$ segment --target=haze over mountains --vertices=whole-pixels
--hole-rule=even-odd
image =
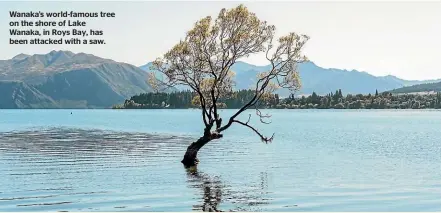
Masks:
[[[375,93],[375,89],[381,92],[412,85],[437,82],[441,81],[441,79],[436,80],[418,81],[414,81],[404,80],[391,75],[378,77],[365,72],[361,72],[354,70],[350,71],[339,69],[326,69],[318,66],[312,62],[307,62],[298,65],[298,67],[302,84],[302,89],[295,94],[298,95],[308,95],[314,92],[323,95],[341,89],[344,94],[362,94]],[[271,66],[257,66],[243,62],[238,62],[232,66],[232,70],[236,73],[236,89],[246,89],[253,88],[255,85],[256,74],[268,70]],[[288,90],[280,89],[278,91],[279,95],[287,97],[290,94]],[[140,67],[142,69],[148,71],[152,63],[149,63]]]
[[[75,54],[69,51],[53,51],[47,54],[40,54],[30,55],[20,54],[9,60],[0,60],[0,108],[108,108],[117,103],[119,103],[132,96],[140,93],[151,92],[152,88],[146,81],[147,77],[147,73],[132,65],[98,57],[93,55],[82,53]]]
[[[138,68],[132,65],[98,57],[93,55],[82,53],[75,54],[69,51],[53,51],[47,54],[40,54],[30,55],[20,54],[8,60],[0,60],[0,108],[109,108],[114,105],[122,103],[133,95],[154,91],[147,81],[147,72],[149,72],[150,63]],[[295,95],[307,95],[312,93],[325,94],[341,89],[343,93],[360,94],[374,93],[376,89],[380,92],[418,84],[434,83],[441,80],[417,81],[410,81],[391,76],[377,77],[364,72],[335,69],[324,69],[310,62],[298,65],[302,83],[302,89]],[[257,66],[242,62],[238,62],[232,68],[236,73],[236,89],[248,89],[254,86],[256,73],[268,70],[269,66]],[[290,94],[288,90],[278,90],[279,94],[284,98]]]
[[[441,92],[441,82],[438,82],[434,83],[430,83],[420,84],[409,86],[404,87],[395,89],[390,91],[392,93],[417,93],[436,92]]]

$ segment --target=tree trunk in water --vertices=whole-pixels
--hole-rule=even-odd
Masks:
[[[213,139],[209,136],[202,136],[201,138],[189,145],[182,161],[181,161],[187,169],[188,168],[197,165],[198,161],[197,156],[198,151],[207,143]]]

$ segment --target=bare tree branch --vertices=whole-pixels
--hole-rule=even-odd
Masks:
[[[247,127],[254,131],[257,135],[258,134],[262,141],[266,143],[271,142],[272,142],[273,139],[275,134],[273,133],[271,137],[269,138],[264,136],[256,129],[248,124],[238,120],[233,120],[233,122],[235,122]]]
[[[264,115],[262,114],[260,110],[256,108],[256,115],[259,116],[260,122],[265,124],[269,124],[272,122],[270,121],[264,121],[264,119],[269,118],[272,116],[268,114]]]

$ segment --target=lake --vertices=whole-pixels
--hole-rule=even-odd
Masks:
[[[199,110],[0,110],[0,211],[224,211],[441,211],[441,111],[431,110],[263,110],[273,116],[271,125],[258,124],[256,116],[253,121],[259,130],[269,136],[274,132],[275,136],[273,143],[265,144],[248,128],[236,125],[226,131],[222,139],[210,142],[199,153],[200,164],[197,171],[186,171],[180,162],[187,146],[202,134],[202,123]],[[222,115],[232,114],[235,110],[223,110]],[[245,120],[252,111],[247,112],[241,118]]]

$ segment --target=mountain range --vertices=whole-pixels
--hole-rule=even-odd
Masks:
[[[420,84],[409,86],[404,87],[395,89],[390,91],[392,93],[416,93],[435,92],[441,92],[441,82],[438,82],[434,83],[430,83]]]
[[[0,108],[108,108],[115,104],[120,103],[132,96],[141,93],[149,92],[153,91],[151,86],[147,82],[147,73],[135,66],[129,64],[116,62],[112,60],[101,58],[93,55],[82,53],[75,54],[69,51],[53,51],[47,54],[40,54],[30,55],[20,54],[8,60],[0,60]]]
[[[335,68],[327,69],[318,66],[312,62],[306,62],[298,65],[299,74],[301,79],[302,87],[295,95],[308,95],[314,92],[320,95],[323,95],[341,89],[343,94],[364,94],[373,93],[377,90],[381,92],[412,85],[439,82],[441,79],[421,81],[413,80],[404,80],[391,75],[378,77],[365,72],[354,70],[349,71]],[[257,73],[266,71],[270,69],[270,65],[266,66],[258,66],[239,61],[232,66],[232,70],[236,73],[235,80],[236,84],[235,89],[248,89],[254,87]],[[286,97],[291,93],[285,89],[278,90],[279,95]],[[148,63],[140,67],[142,70],[148,71],[152,63]]]
[[[151,63],[138,67],[132,65],[98,57],[90,54],[82,53],[75,53],[68,51],[51,51],[50,53],[30,55],[20,54],[8,60],[0,60],[0,108],[107,108],[120,103],[134,95],[154,91],[147,81],[147,77]],[[414,85],[440,82],[441,80],[417,81],[410,81],[391,76],[376,77],[365,72],[360,72],[355,70],[327,69],[318,66],[312,62],[299,64],[299,69],[302,85],[302,89],[295,94],[300,95],[308,95],[314,92],[318,94],[325,94],[341,89],[343,93],[358,94],[374,93],[376,89],[380,92]],[[237,62],[232,68],[235,73],[236,89],[248,89],[253,87],[257,73],[268,70],[270,66],[257,66],[243,62]],[[284,98],[290,94],[288,90],[278,90],[279,94]],[[178,87],[167,91],[184,88]]]

